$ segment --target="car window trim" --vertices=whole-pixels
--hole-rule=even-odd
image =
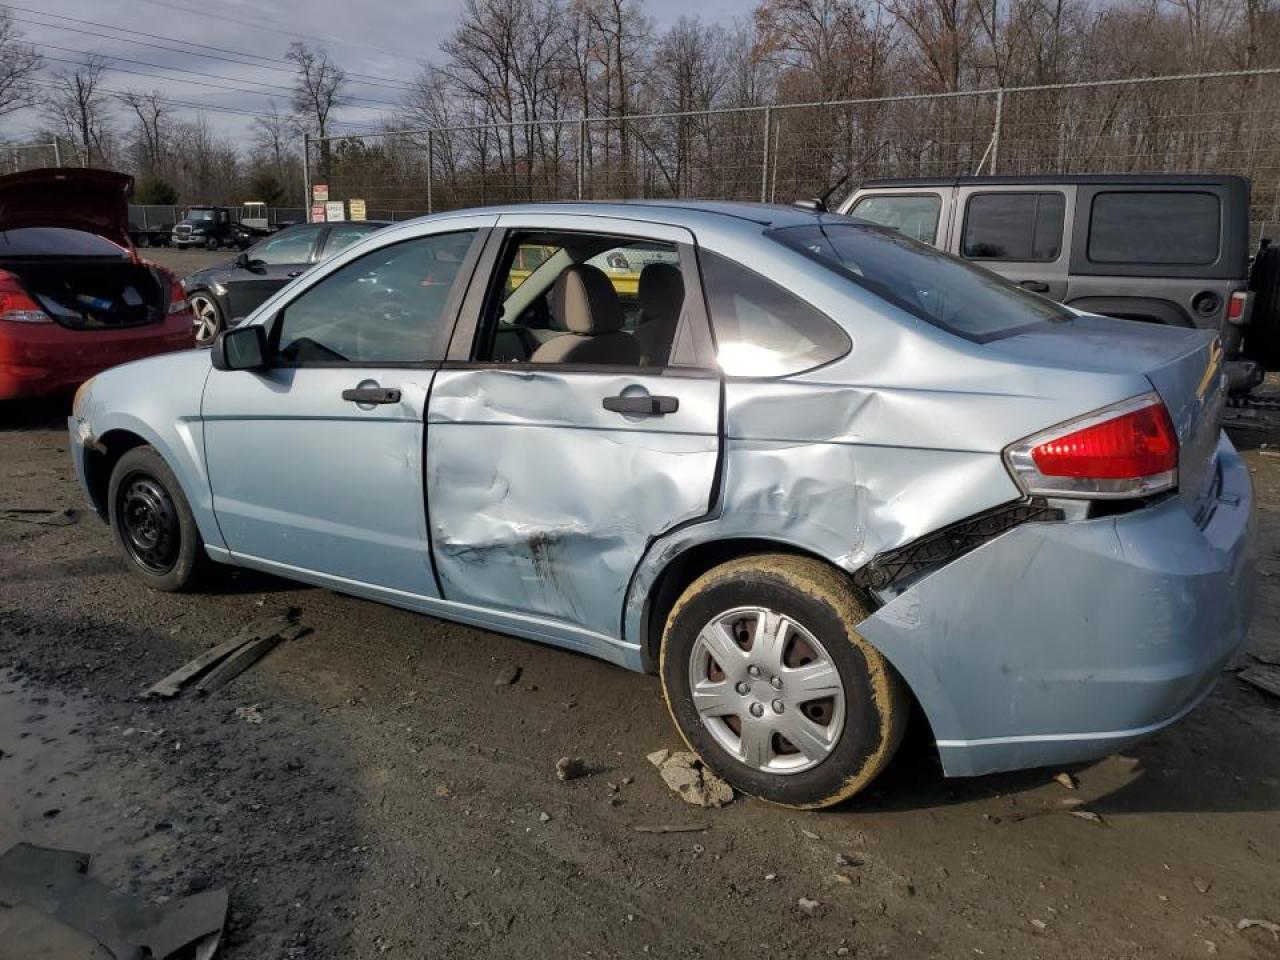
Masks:
[[[1068,210],[1068,199],[1065,189],[1043,189],[997,190],[979,190],[970,192],[965,198],[963,215],[960,226],[957,254],[964,259],[975,262],[986,262],[1016,264],[1051,264],[1060,262],[1067,253],[1069,246],[1066,231],[1069,223]],[[975,199],[990,196],[1039,196],[1053,193],[1061,198],[1063,203],[1061,224],[1059,230],[1061,239],[1057,256],[1050,258],[1020,258],[971,256],[965,253],[966,233],[970,218],[970,208]],[[1032,244],[1034,245],[1036,228],[1038,224],[1038,207],[1037,218],[1032,225]]]
[[[669,375],[673,376],[720,377],[722,373],[715,361],[714,346],[694,244],[643,235],[643,222],[636,221],[636,230],[623,231],[586,225],[574,228],[517,226],[495,228],[475,271],[442,369],[483,369],[628,373],[643,376]],[[663,366],[532,362],[508,363],[473,358],[484,330],[482,321],[501,294],[502,280],[497,269],[514,236],[538,231],[553,233],[579,233],[591,236],[615,236],[623,240],[671,244],[676,247],[682,275],[685,279],[685,299],[672,344],[672,358]]]
[[[440,327],[430,346],[429,357],[413,361],[373,361],[355,360],[333,361],[288,361],[279,359],[279,344],[285,312],[298,298],[283,305],[266,321],[270,360],[268,368],[275,369],[335,368],[342,369],[435,369],[441,366],[457,326],[465,294],[473,278],[483,250],[487,247],[491,229],[482,227],[466,227],[456,230],[444,230],[407,237],[382,245],[340,265],[298,294],[299,298],[338,272],[367,257],[403,244],[457,233],[472,232],[476,234],[454,278],[442,309]]]

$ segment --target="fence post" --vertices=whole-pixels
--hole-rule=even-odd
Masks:
[[[311,139],[309,133],[304,132],[303,178],[304,182],[304,207],[306,211],[305,222],[311,222],[312,190],[310,160],[310,145]]]
[[[61,155],[59,142],[56,137],[52,144],[53,148],[55,163],[55,168],[61,168],[62,165],[61,160]]]
[[[770,141],[772,126],[772,105],[766,105],[763,111],[764,119],[762,164],[760,194],[760,202],[765,203],[768,198]]]
[[[587,119],[584,117],[579,120],[579,134],[577,156],[577,176],[576,193],[577,199],[581,201],[584,196],[585,168],[586,164],[586,140],[588,133]]]
[[[427,211],[429,215],[434,212],[433,203],[434,155],[434,141],[433,130],[427,130],[427,180],[426,184],[427,202]]]
[[[991,145],[991,158],[989,174],[994,176],[997,172],[1002,124],[1002,120],[1004,96],[1004,88],[999,88],[996,92],[994,127]]]

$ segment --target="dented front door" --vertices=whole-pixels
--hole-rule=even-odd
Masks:
[[[713,374],[634,373],[495,366],[440,370],[433,385],[428,410],[427,485],[433,556],[445,599],[545,618],[611,638],[618,638],[626,588],[649,542],[674,527],[708,513],[717,466],[720,382]]]

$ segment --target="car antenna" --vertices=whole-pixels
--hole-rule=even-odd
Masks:
[[[842,187],[849,179],[850,175],[846,174],[830,187],[820,196],[815,198],[795,201],[792,206],[801,209],[818,213],[829,212],[828,202],[834,193]]]

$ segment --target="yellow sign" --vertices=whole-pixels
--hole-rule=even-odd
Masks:
[[[365,201],[361,199],[352,199],[348,201],[349,215],[350,219],[354,221],[363,221],[367,219]]]

